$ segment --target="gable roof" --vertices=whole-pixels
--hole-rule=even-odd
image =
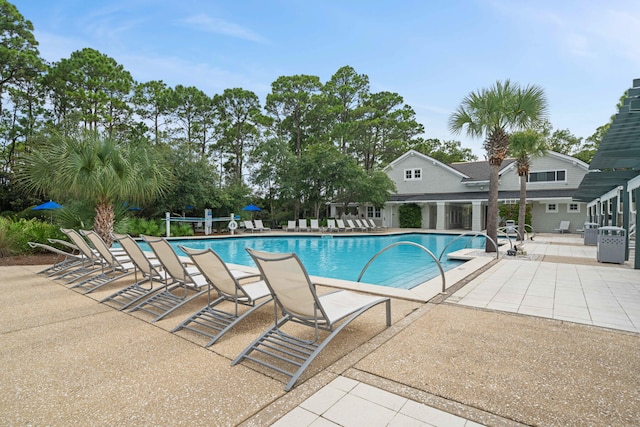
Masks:
[[[449,165],[467,176],[461,182],[484,181],[488,181],[490,178],[490,166],[488,161],[475,161],[473,162],[461,162],[453,163]],[[509,158],[504,160],[501,166],[500,175],[506,171],[516,160]]]
[[[406,159],[410,157],[415,157],[419,158],[424,161],[440,167],[459,177],[464,180],[464,179],[469,178],[466,174],[454,168],[431,157],[421,153],[412,149],[391,162],[382,170],[385,172],[397,166],[401,163]]]

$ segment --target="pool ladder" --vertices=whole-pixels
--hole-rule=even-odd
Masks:
[[[446,295],[446,278],[441,263],[441,258],[452,243],[461,238],[467,236],[483,236],[491,241],[496,249],[496,259],[499,259],[499,252],[497,243],[484,232],[469,231],[457,236],[448,243],[441,252],[438,258],[428,249],[422,245],[414,242],[404,241],[394,243],[387,246],[374,255],[367,263],[361,272],[356,282],[360,282],[365,272],[377,257],[388,250],[396,246],[403,245],[407,245],[417,247],[427,253],[436,263],[440,272],[440,276],[442,277],[442,288],[441,293]]]
[[[374,255],[367,263],[361,272],[357,280],[359,283],[368,268],[373,262],[373,261],[383,253],[392,248],[396,246],[403,245],[415,246],[424,251],[435,261],[439,269],[442,280],[442,289],[441,293],[446,293],[446,281],[444,271],[439,260],[435,256],[431,251],[422,245],[412,242],[404,241],[393,243],[384,248]]]

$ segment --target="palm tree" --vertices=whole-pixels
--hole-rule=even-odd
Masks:
[[[86,200],[95,206],[94,230],[110,245],[115,220],[114,205],[118,203],[144,203],[152,200],[168,188],[171,175],[157,151],[148,146],[137,144],[122,144],[112,139],[102,139],[97,132],[89,132],[78,135],[66,136],[56,135],[47,143],[35,149],[24,158],[24,164],[18,175],[20,181],[27,190],[45,194],[60,200]]]
[[[544,155],[547,149],[545,140],[540,133],[533,130],[526,130],[513,133],[509,138],[510,142],[509,152],[516,160],[517,173],[520,178],[520,196],[518,222],[518,235],[520,241],[524,240],[525,229],[526,197],[526,187],[527,179],[530,169],[530,162],[532,158]]]
[[[473,137],[486,137],[483,147],[487,152],[488,161],[490,166],[490,179],[487,222],[487,235],[495,241],[497,237],[498,209],[498,187],[499,169],[508,152],[509,144],[509,136],[508,132],[528,128],[536,124],[546,116],[547,110],[547,101],[543,89],[534,85],[530,85],[523,88],[507,80],[503,83],[498,80],[495,85],[489,88],[484,88],[477,92],[472,92],[464,98],[461,104],[451,116],[449,120],[449,127],[452,133],[458,134],[466,127],[467,135]],[[497,250],[487,239],[486,252],[493,252]]]

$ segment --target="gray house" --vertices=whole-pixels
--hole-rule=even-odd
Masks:
[[[387,227],[399,227],[399,205],[414,203],[422,208],[422,227],[426,229],[443,230],[463,229],[478,231],[485,229],[489,183],[489,163],[484,161],[445,164],[426,155],[411,150],[390,163],[384,170],[395,183],[397,189],[383,209],[378,210],[370,206],[360,208],[359,213]],[[587,164],[575,158],[554,152],[548,152],[545,156],[532,159],[527,185],[527,202],[532,208],[532,225],[537,232],[553,232],[563,220],[570,220],[570,231],[581,229],[586,217],[585,203],[573,201],[571,197],[588,171]],[[520,178],[517,174],[515,159],[506,159],[501,166],[499,185],[499,203],[518,203],[520,194]]]

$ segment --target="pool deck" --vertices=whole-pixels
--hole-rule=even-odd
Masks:
[[[1,267],[0,318],[0,361],[5,371],[0,381],[0,425],[216,425],[341,426],[604,425],[638,425],[640,414],[640,271],[625,265],[597,263],[595,246],[584,246],[579,235],[540,235],[525,244],[526,256],[501,258],[456,281],[445,295],[438,295],[427,304],[394,297],[392,304],[392,327],[384,328],[384,309],[376,306],[342,331],[289,393],[284,392],[283,378],[246,363],[231,367],[229,362],[271,322],[274,313],[270,303],[256,312],[208,350],[203,347],[206,338],[187,332],[170,333],[173,327],[204,304],[206,300],[194,301],[160,322],[152,323],[146,313],[123,313],[96,301],[130,282],[126,278],[86,296],[36,273],[41,266]]]

